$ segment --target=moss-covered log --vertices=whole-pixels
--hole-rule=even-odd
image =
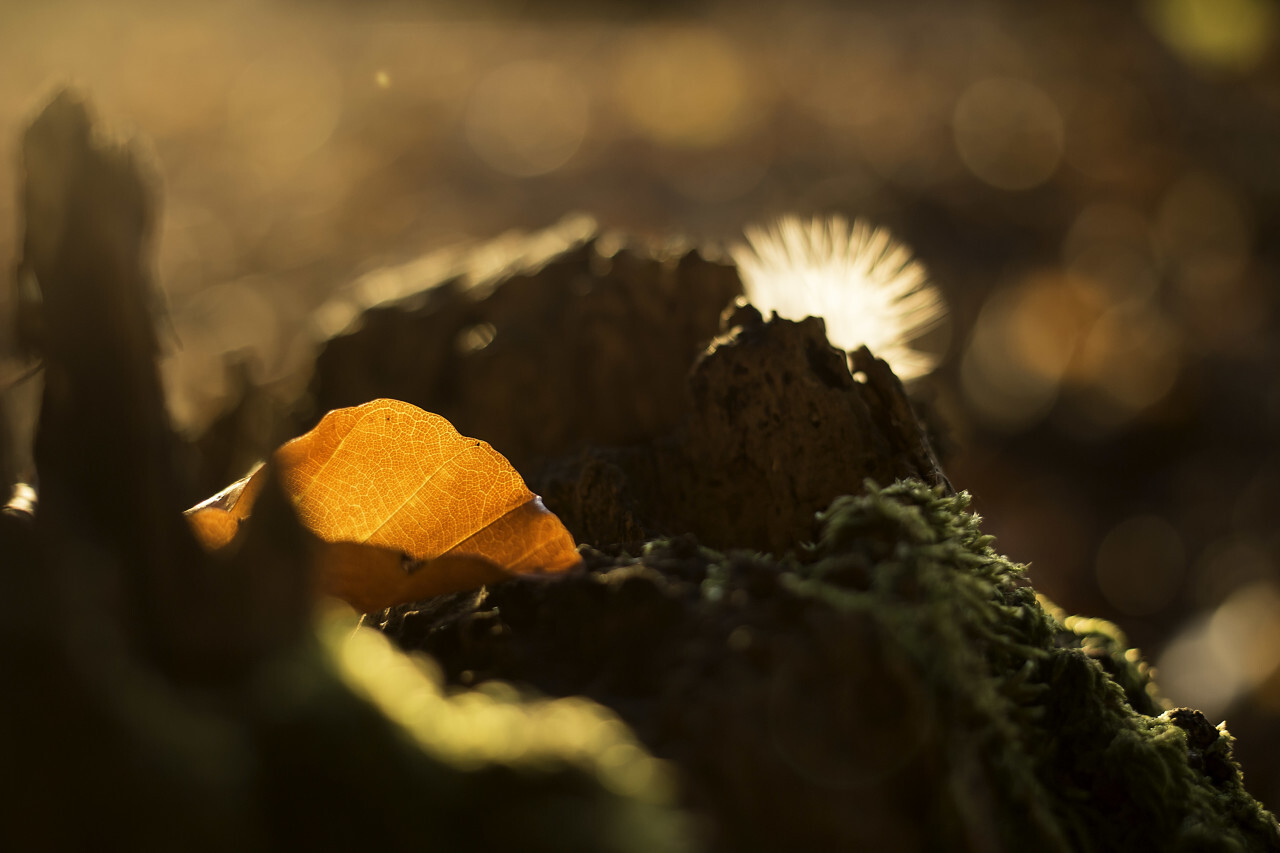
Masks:
[[[1147,668],[1107,622],[1069,618],[1035,596],[1020,567],[995,553],[963,496],[948,496],[916,481],[838,499],[822,516],[817,543],[780,559],[741,551],[715,552],[686,537],[653,541],[636,557],[593,555],[589,570],[547,583],[514,582],[470,597],[396,609],[382,616],[382,627],[404,646],[431,652],[456,684],[504,678],[556,695],[586,695],[617,710],[649,747],[681,768],[689,807],[710,816],[716,850],[848,849],[1001,851],[1280,850],[1280,833],[1272,816],[1247,794],[1231,757],[1231,736],[1190,709],[1162,712]]]

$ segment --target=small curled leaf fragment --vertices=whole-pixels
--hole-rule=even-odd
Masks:
[[[279,447],[270,461],[304,525],[322,541],[314,560],[322,588],[366,612],[405,602],[494,583],[519,573],[564,571],[581,561],[568,530],[529,489],[511,464],[486,442],[461,436],[446,419],[397,400],[376,400],[360,406],[332,411],[311,431]],[[262,468],[188,511],[188,521],[205,548],[216,551],[230,543],[249,514],[264,481],[266,468]]]
[[[201,507],[193,508],[187,512],[187,519],[197,540],[206,552],[216,551],[229,545],[240,530],[240,520],[226,510],[216,507]]]
[[[264,463],[258,463],[249,474],[226,487],[214,495],[186,511],[187,520],[193,531],[197,540],[206,552],[216,551],[229,545],[239,532],[241,524],[248,516],[265,482]]]
[[[247,475],[229,485],[217,493],[186,511],[189,516],[205,509],[216,509],[232,513],[235,518],[242,519],[247,516],[263,485],[264,478],[257,476],[264,467],[264,463],[258,462]]]

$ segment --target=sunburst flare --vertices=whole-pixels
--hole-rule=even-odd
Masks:
[[[946,307],[938,290],[930,283],[924,266],[886,230],[860,220],[850,221],[839,215],[806,219],[785,215],[770,226],[745,228],[746,244],[733,247],[730,253],[739,270],[748,300],[765,314],[773,310],[786,319],[799,320],[809,316],[823,317],[831,344],[850,352],[865,344],[877,357],[884,359],[902,380],[909,381],[931,372],[937,358],[914,348],[911,342],[943,320]]]

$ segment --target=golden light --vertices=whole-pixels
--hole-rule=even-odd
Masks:
[[[1024,80],[1009,78],[987,78],[974,83],[961,96],[955,106],[953,124],[956,148],[966,167],[981,180],[996,188],[1013,191],[1030,189],[1047,181],[1057,169],[1063,153],[1064,141],[1064,123],[1057,106],[1041,89]]]
[[[1241,697],[1272,684],[1280,671],[1280,585],[1269,579],[1254,582],[1238,589],[1207,617],[1191,623],[1178,634],[1158,661],[1159,678],[1163,690],[1175,704],[1197,707],[1216,719]]]
[[[942,322],[946,310],[939,291],[930,283],[925,269],[907,247],[895,241],[888,231],[859,219],[851,224],[842,216],[803,218],[786,215],[770,226],[746,228],[747,245],[735,246],[730,252],[738,267],[747,297],[760,311],[799,321],[809,316],[823,317],[831,344],[850,352],[864,345],[889,364],[901,379],[908,381],[931,372],[936,358],[912,346],[916,339]]]
[[[228,393],[226,361],[227,356],[251,357],[258,368],[274,364],[281,352],[281,324],[277,306],[265,293],[262,278],[251,277],[209,286],[192,295],[174,313],[172,320],[175,336],[181,344],[162,364],[163,377],[167,387],[166,400],[175,423],[183,429],[202,422],[216,413]]]
[[[997,290],[986,302],[976,322],[960,366],[964,393],[979,417],[993,427],[1018,430],[1044,417],[1055,402],[1060,387],[1074,367],[1081,345],[1107,305],[1106,293],[1095,281],[1054,271],[1033,274],[1013,285]]]
[[[1209,623],[1209,638],[1221,654],[1235,656],[1246,684],[1251,688],[1267,680],[1280,666],[1280,587],[1272,580],[1261,580],[1238,589],[1213,613]]]
[[[743,132],[754,120],[751,85],[744,60],[738,48],[726,36],[711,29],[692,26],[644,30],[623,47],[617,68],[616,97],[624,116],[643,134],[668,147],[709,148],[721,145]]]
[[[329,61],[317,52],[280,53],[253,62],[242,71],[228,94],[228,132],[241,148],[246,159],[256,167],[261,176],[282,177],[294,168],[298,162],[324,145],[335,130],[341,114],[343,89],[341,79]]]
[[[588,128],[588,95],[575,79],[557,65],[543,61],[518,61],[499,66],[480,81],[472,92],[465,119],[467,138],[475,152],[489,165],[500,172],[519,177],[546,174],[562,167],[579,149]]]
[[[1173,388],[1181,369],[1181,339],[1175,326],[1149,303],[1129,302],[1107,311],[1090,330],[1082,346],[1079,379],[1094,384],[1114,410],[1108,416],[1098,413],[1108,420],[1126,420],[1164,398]]]
[[[1098,281],[1117,299],[1145,300],[1155,293],[1158,283],[1154,265],[1151,227],[1146,217],[1133,207],[1114,202],[1097,202],[1081,208],[1062,243],[1062,263],[1069,272]]]

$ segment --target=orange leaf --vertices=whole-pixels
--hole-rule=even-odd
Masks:
[[[399,603],[496,582],[514,573],[563,570],[580,562],[573,539],[558,518],[544,507],[507,460],[485,442],[461,436],[446,419],[399,401],[385,399],[328,413],[312,431],[286,443],[276,451],[271,462],[304,524],[329,546],[321,548],[316,559],[324,588],[366,612]],[[216,549],[231,541],[260,491],[266,474],[261,470],[187,512],[194,531],[207,548]]]
[[[260,463],[247,475],[206,500],[187,510],[185,514],[198,542],[209,552],[227,546],[238,533],[242,521],[248,516],[265,481],[264,466]]]
[[[377,612],[396,604],[424,599],[452,592],[468,590],[508,579],[512,575],[490,560],[466,555],[444,555],[422,564],[405,565],[407,558],[400,552],[372,545],[340,542],[323,544],[315,559],[322,588],[328,593],[344,600],[361,612]]]
[[[229,545],[239,531],[240,522],[231,512],[216,506],[206,506],[200,505],[187,511],[187,519],[198,542],[208,551],[214,551]]]

